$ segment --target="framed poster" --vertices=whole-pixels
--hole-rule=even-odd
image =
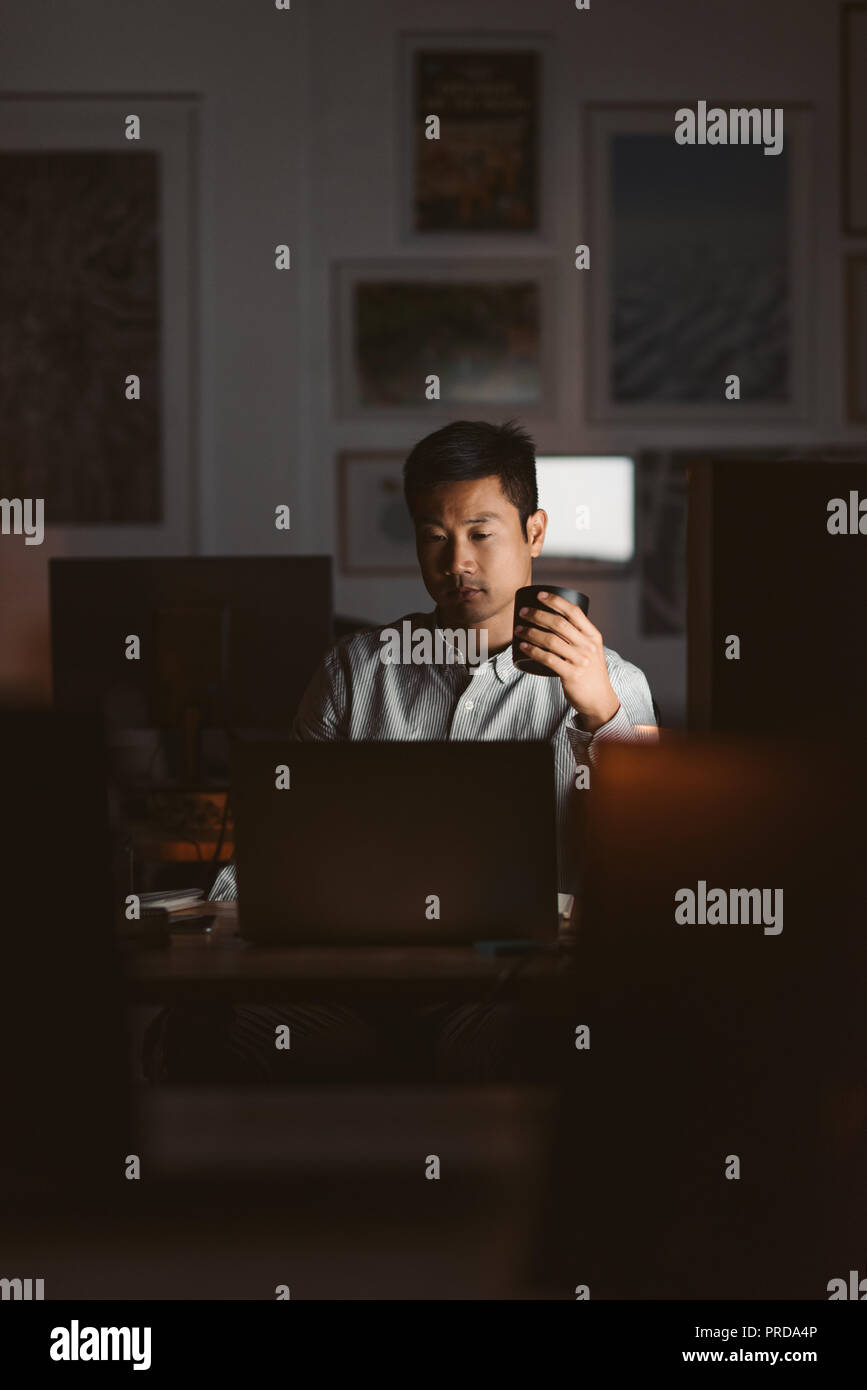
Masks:
[[[359,418],[395,416],[396,412],[423,414],[441,421],[469,411],[550,415],[554,398],[550,263],[538,261],[441,261],[344,262],[335,267],[335,320],[337,408],[341,415]]]
[[[403,34],[398,45],[399,108],[402,112],[400,231],[403,240],[428,240],[433,236],[473,239],[481,234],[538,237],[544,229],[543,205],[550,205],[549,169],[542,160],[551,147],[551,103],[550,40],[547,36]]]
[[[851,256],[847,260],[846,270],[847,364],[847,415],[850,422],[867,422],[867,254]]]
[[[812,149],[810,109],[785,107],[783,149],[768,157],[761,145],[681,145],[674,139],[676,110],[691,103],[673,101],[653,106],[594,105],[586,108],[588,135],[588,200],[592,269],[586,280],[590,418],[603,422],[698,423],[791,422],[808,418],[811,406],[810,327],[812,216],[810,197]],[[739,399],[726,399],[727,380],[738,377]]]
[[[867,235],[867,5],[847,3],[841,7],[841,72],[842,94],[841,118],[842,184],[842,224],[844,234],[854,236]]]
[[[407,455],[396,451],[343,451],[338,458],[339,554],[341,571],[345,574],[371,576],[418,574],[414,527],[403,494],[403,465]]]
[[[0,347],[0,494],[43,498],[46,535],[65,554],[185,553],[195,546],[195,509],[193,299],[194,220],[189,188],[194,185],[196,99],[74,97],[57,99],[0,96],[0,227],[5,247],[0,282],[4,311]],[[125,139],[125,122],[131,112],[141,119],[141,139]]]

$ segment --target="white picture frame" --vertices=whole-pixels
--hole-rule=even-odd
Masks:
[[[811,356],[812,255],[815,235],[811,191],[813,184],[812,112],[809,107],[778,102],[784,109],[785,150],[789,152],[786,217],[787,233],[786,271],[789,294],[788,331],[786,335],[789,391],[787,399],[750,400],[744,381],[742,400],[725,399],[726,376],[737,371],[737,352],[729,358],[730,366],[720,367],[718,399],[654,399],[654,391],[677,389],[662,355],[646,399],[623,400],[613,388],[614,358],[612,323],[617,291],[613,286],[615,274],[615,229],[612,208],[611,150],[614,136],[670,135],[674,151],[675,112],[696,102],[676,100],[651,104],[594,103],[584,107],[587,159],[588,242],[592,268],[586,275],[585,332],[588,385],[588,416],[591,422],[629,424],[729,424],[735,429],[748,423],[788,423],[809,421],[813,407]],[[658,303],[649,295],[641,322],[651,330],[671,300],[655,287]],[[690,332],[681,330],[672,335],[686,357],[690,351]],[[691,234],[680,209],[672,224],[685,239]],[[715,100],[707,105],[750,107],[756,102]],[[743,333],[742,315],[732,315],[732,339]],[[634,223],[625,229],[631,237],[638,236]],[[641,325],[635,331],[635,345],[640,344]],[[719,152],[715,147],[707,147],[709,159]],[[761,155],[769,166],[778,157]],[[756,344],[761,345],[763,336],[757,327]]]
[[[357,577],[417,576],[419,572],[415,541],[415,529],[403,496],[403,467],[408,451],[384,450],[344,450],[338,455],[338,554],[341,573]]]
[[[59,98],[22,95],[0,97],[0,148],[4,151],[115,151],[154,151],[158,155],[160,215],[159,232],[160,288],[161,491],[162,517],[155,523],[51,524],[50,499],[45,499],[45,535],[53,554],[92,556],[194,553],[197,542],[197,381],[196,298],[197,227],[196,204],[198,100],[195,96],[161,97],[135,94],[127,97],[80,95]],[[132,142],[125,138],[125,119],[133,113],[141,119],[141,138]],[[135,365],[118,363],[119,389],[123,389],[124,373]]]
[[[459,415],[514,416],[533,424],[548,423],[556,411],[554,267],[548,258],[355,260],[334,263],[332,284],[333,336],[335,347],[335,410],[340,419],[384,421],[413,418],[413,424],[434,421],[433,428]],[[394,393],[403,399],[364,401],[359,359],[367,353],[369,371],[382,380],[373,348],[357,347],[356,287],[376,287],[400,284],[422,297],[427,288],[441,286],[454,292],[465,287],[470,296],[477,286],[490,301],[490,285],[505,283],[515,286],[515,334],[520,338],[521,319],[531,286],[538,313],[538,334],[523,366],[515,364],[504,350],[502,358],[502,375],[512,374],[513,391],[497,379],[497,359],[494,353],[486,365],[468,351],[465,337],[460,339],[465,359],[463,364],[437,349],[418,348],[418,340],[426,330],[442,335],[444,319],[433,309],[419,319],[418,336],[406,334],[406,348],[419,351],[417,396],[400,386]],[[426,398],[425,381],[429,375],[449,376],[454,383],[464,370],[486,384],[479,394],[471,386],[443,389],[439,400]],[[402,370],[405,364],[405,353],[395,352]]]

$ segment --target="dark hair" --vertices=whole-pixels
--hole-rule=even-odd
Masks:
[[[412,515],[417,498],[441,484],[497,476],[505,496],[518,510],[524,537],[527,538],[527,520],[538,508],[534,441],[514,420],[497,426],[483,421],[458,420],[426,436],[415,445],[405,462],[403,472],[405,500]]]

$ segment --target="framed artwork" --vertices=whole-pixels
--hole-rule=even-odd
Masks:
[[[590,415],[595,421],[645,423],[713,423],[790,422],[808,418],[811,402],[809,365],[812,225],[810,194],[812,149],[810,109],[786,106],[783,149],[769,157],[761,145],[679,145],[674,138],[676,110],[691,103],[674,101],[653,106],[597,105],[587,106],[589,232],[592,269],[587,276],[587,331]],[[726,382],[732,374],[740,379],[740,399],[726,400]]]
[[[554,398],[550,263],[539,261],[344,262],[336,266],[334,339],[337,345],[337,410],[342,416],[394,418],[397,412],[452,419],[456,412],[521,412],[522,416],[550,416]],[[439,378],[439,396],[429,398],[431,376]]]
[[[537,236],[542,230],[543,181],[542,151],[550,147],[546,138],[550,115],[545,65],[550,41],[543,36],[404,35],[398,45],[400,110],[405,114],[402,122],[400,231],[403,239],[490,234]],[[428,119],[437,117],[438,130]]]
[[[404,499],[402,469],[407,454],[394,451],[343,451],[338,457],[339,554],[341,571],[345,574],[371,576],[418,574],[414,526]]]
[[[842,95],[841,117],[842,187],[842,225],[844,234],[854,236],[867,235],[867,5],[847,3],[841,8],[841,73]]]
[[[867,254],[848,257],[846,267],[847,363],[847,415],[851,422],[867,422]]]
[[[66,554],[186,552],[195,544],[195,487],[192,311],[194,235],[189,189],[194,182],[196,99],[70,97],[56,98],[0,97],[0,235],[6,250],[0,268],[0,293],[4,306],[0,348],[0,494],[44,499],[46,535]],[[125,139],[125,119],[132,112],[141,118],[141,140]],[[138,398],[127,398],[128,375],[139,377]]]

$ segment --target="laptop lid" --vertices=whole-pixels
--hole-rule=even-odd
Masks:
[[[542,741],[304,743],[262,740],[232,744],[232,803],[236,834],[240,930],[249,939],[274,942],[437,943],[496,938],[554,938],[557,925],[556,821],[553,750]]]

